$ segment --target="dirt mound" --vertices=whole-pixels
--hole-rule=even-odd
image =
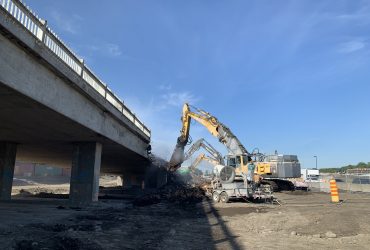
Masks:
[[[34,187],[36,188],[20,189],[19,192],[15,197],[28,198],[32,197],[41,198],[49,198],[62,199],[66,199],[70,196],[68,194],[64,194],[62,193],[66,190],[60,189],[53,189],[53,191],[51,191],[47,188],[39,187]]]

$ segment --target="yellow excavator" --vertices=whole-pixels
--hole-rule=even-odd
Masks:
[[[255,172],[263,178],[262,183],[269,184],[274,191],[291,191],[299,189],[302,190],[308,190],[308,185],[301,177],[301,166],[298,159],[297,155],[291,155],[279,154],[275,150],[275,154],[267,155],[262,154],[258,152],[253,151],[254,161],[255,159],[256,168]]]
[[[218,162],[218,164],[224,165],[224,160],[222,154],[217,151],[212,145],[203,138],[201,138],[191,145],[187,151],[186,152],[184,158],[184,160],[188,160],[195,152],[202,148],[207,151],[212,158],[216,161]]]
[[[204,182],[202,186],[207,187],[205,184],[209,178],[204,179],[204,178],[199,176],[200,171],[197,171],[198,166],[202,161],[206,161],[210,163],[210,164],[214,166],[219,165],[224,165],[224,160],[222,154],[217,151],[212,145],[203,138],[201,138],[192,144],[189,148],[185,153],[184,160],[185,161],[189,160],[194,153],[203,148],[208,153],[207,155],[203,153],[199,154],[187,169],[179,169],[179,174],[183,176],[182,180],[186,180],[190,183],[197,182]],[[186,178],[190,173],[191,179]]]
[[[197,156],[197,157],[191,164],[189,167],[190,172],[193,173],[194,173],[197,168],[202,161],[206,161],[213,165],[214,166],[218,165],[220,163],[217,160],[205,155],[206,154],[202,153]]]
[[[191,121],[192,119],[201,124],[227,148],[228,152],[226,158],[227,162],[226,165],[215,165],[214,170],[215,178],[212,185],[213,185],[212,197],[215,202],[221,201],[226,202],[231,198],[257,199],[274,200],[271,191],[266,188],[259,185],[260,177],[254,173],[255,167],[250,154],[230,129],[209,113],[203,110],[195,108],[186,103],[184,105],[181,119],[182,123],[182,128],[168,166],[168,170],[173,172],[180,168],[185,159],[185,146],[188,144]]]
[[[185,102],[183,109],[181,121],[182,121],[182,127],[179,138],[178,137],[176,146],[170,160],[168,169],[171,171],[176,171],[185,160],[185,146],[188,144],[191,120],[193,119],[203,125],[213,136],[217,137],[220,142],[225,145],[228,151],[227,160],[227,165],[238,168],[238,172],[243,171],[248,172],[247,166],[251,161],[251,156],[236,136],[232,133],[230,129],[220,122],[219,123],[218,119],[207,112],[193,107],[194,111],[190,110],[190,105]]]
[[[307,189],[307,185],[300,179],[300,164],[296,155],[288,155],[278,154],[276,150],[274,155],[267,155],[260,153],[258,148],[255,148],[252,152],[252,157],[253,161],[256,166],[255,170],[255,174],[262,177],[261,183],[264,184],[270,185],[273,191],[290,191],[298,189],[305,190]],[[202,148],[208,152],[208,156],[202,153],[193,161],[189,167],[189,171],[194,175],[198,166],[202,161],[206,161],[214,166],[220,165],[224,165],[224,160],[222,154],[215,149],[212,145],[203,138],[201,138],[191,145],[185,153],[185,160],[187,160],[197,151]]]

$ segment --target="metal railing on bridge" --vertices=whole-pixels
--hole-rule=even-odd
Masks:
[[[0,0],[0,8],[2,7],[21,24],[34,36],[41,41],[58,57],[84,80],[88,84],[92,87],[112,105],[118,110],[146,135],[150,138],[151,132],[135,115],[124,103],[124,102],[111,91],[106,84],[101,81],[84,63],[82,59],[78,58],[76,54],[66,45],[61,40],[47,25],[47,23],[36,15],[32,10],[21,1],[17,0]]]

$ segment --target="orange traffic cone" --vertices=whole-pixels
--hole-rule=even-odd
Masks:
[[[340,202],[339,201],[339,195],[337,186],[336,181],[335,179],[331,179],[330,182],[330,186],[331,198],[331,202],[336,203]]]

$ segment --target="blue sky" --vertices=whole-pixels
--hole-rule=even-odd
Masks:
[[[319,157],[319,167],[333,167],[363,161],[370,161],[370,69],[370,1],[314,1],[310,0],[294,1],[238,1],[204,0],[182,1],[178,0],[138,1],[113,0],[109,1],[62,1],[26,0],[27,4],[43,18],[48,20],[49,25],[93,70],[105,82],[127,103],[152,130],[153,151],[164,157],[169,157],[180,130],[181,105],[186,101],[213,114],[231,128],[249,151],[258,146],[261,152],[272,153],[275,149],[282,153],[299,155],[303,167],[314,167],[314,154]],[[204,128],[194,123],[191,133],[194,140],[204,137],[221,151],[226,152],[216,139],[210,137]]]

